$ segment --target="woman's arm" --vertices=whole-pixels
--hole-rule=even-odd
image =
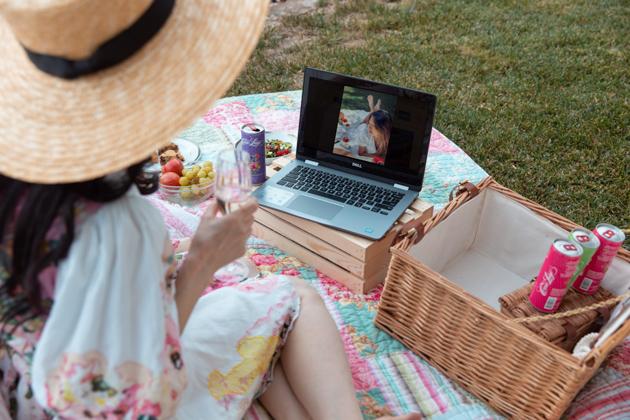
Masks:
[[[353,157],[353,155],[349,152],[347,150],[340,148],[334,148],[333,151],[334,154],[342,155],[344,156]]]
[[[358,153],[360,156],[371,157],[375,157],[383,159],[385,157],[375,153],[367,153],[367,148],[363,146],[359,146]]]
[[[253,215],[257,208],[257,201],[252,198],[236,211],[220,218],[216,218],[217,207],[214,202],[209,206],[204,215],[193,239],[188,255],[177,276],[175,300],[177,305],[180,333],[181,334],[192,311],[197,301],[204,291],[210,284],[216,271],[231,262],[244,255],[246,242],[252,232]]]

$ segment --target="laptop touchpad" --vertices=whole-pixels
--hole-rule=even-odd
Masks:
[[[332,219],[344,206],[337,205],[303,195],[297,197],[288,207],[288,208],[327,220]]]

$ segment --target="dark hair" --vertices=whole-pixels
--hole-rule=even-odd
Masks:
[[[76,200],[83,199],[98,202],[109,202],[115,200],[125,194],[133,184],[137,185],[142,194],[150,194],[158,189],[158,174],[148,175],[141,171],[147,160],[129,167],[126,171],[121,171],[119,178],[111,175],[84,182],[65,184],[39,184],[23,182],[0,174],[0,244],[8,248],[9,253],[0,252],[0,263],[9,275],[0,287],[0,321],[2,330],[10,320],[18,316],[24,316],[23,322],[44,312],[38,277],[39,273],[49,265],[66,257],[74,238],[74,213]],[[57,216],[65,226],[65,232],[57,246],[46,249],[42,246],[46,235]],[[23,199],[23,204],[19,214],[15,215],[19,204]]]
[[[382,133],[383,137],[383,141],[379,143],[375,142],[375,147],[376,145],[378,155],[383,155],[387,152],[390,136],[391,130],[393,123],[391,115],[386,111],[382,110],[378,110],[369,114],[367,117],[368,125],[369,123],[369,119],[373,118],[376,128]]]

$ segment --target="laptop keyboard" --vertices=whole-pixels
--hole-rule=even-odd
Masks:
[[[293,189],[298,190],[366,210],[381,214],[387,215],[405,195],[394,190],[376,186],[315,169],[302,166],[297,166],[280,180],[277,184]]]

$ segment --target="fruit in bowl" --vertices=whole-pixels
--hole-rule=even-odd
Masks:
[[[214,191],[214,181],[215,175],[212,161],[195,161],[184,165],[176,159],[173,159],[163,166],[160,180],[159,191],[163,198],[169,201],[180,204],[187,203],[194,204],[203,201],[212,195]]]
[[[171,172],[165,172],[160,178],[160,184],[166,186],[171,186],[176,187],[180,186],[180,177],[177,173]]]
[[[184,171],[184,166],[182,162],[178,159],[175,158],[170,160],[165,164],[163,165],[161,169],[161,173],[164,174],[168,172],[172,172],[177,174],[181,176],[183,169]]]

